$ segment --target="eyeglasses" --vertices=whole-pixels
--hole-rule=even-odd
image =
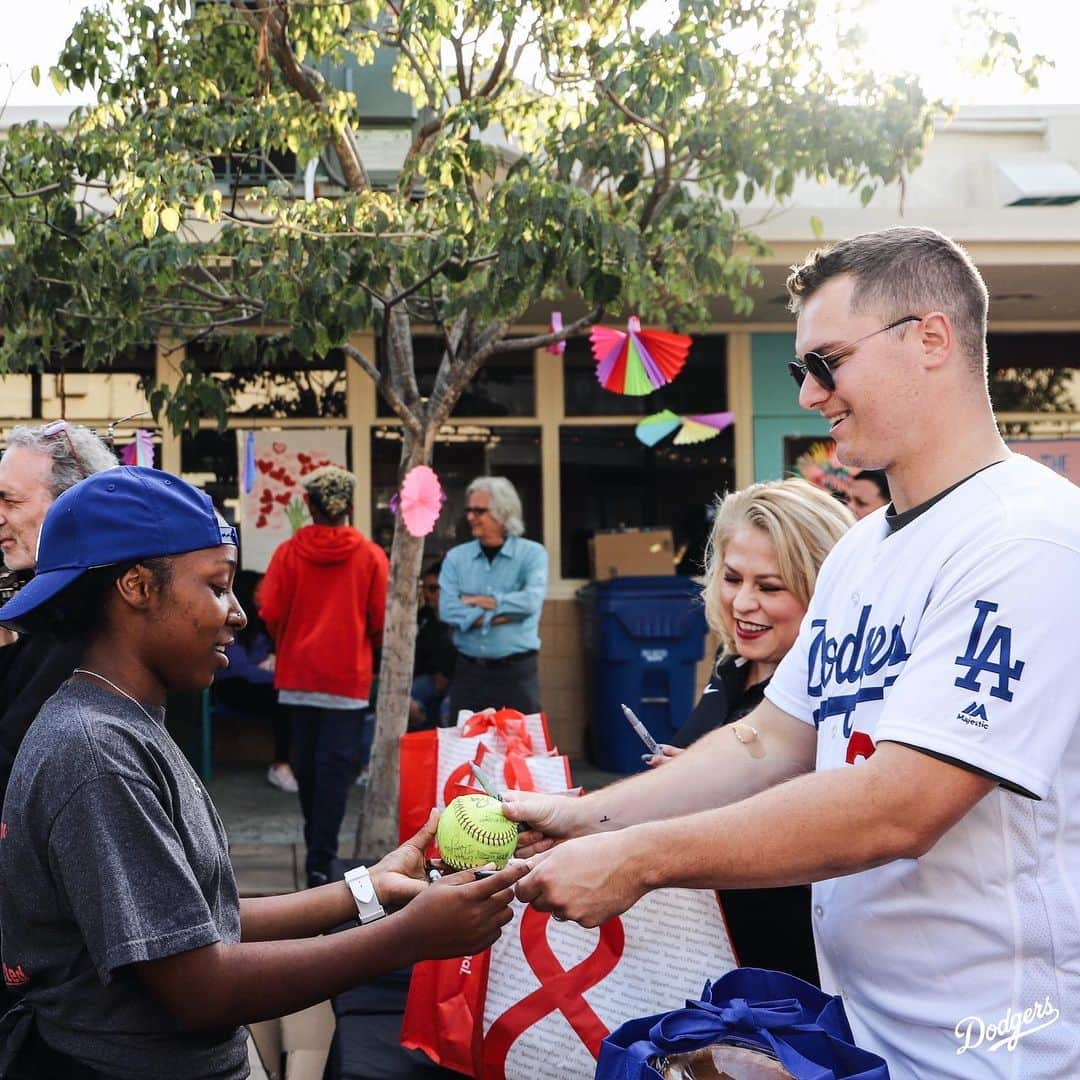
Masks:
[[[823,389],[830,392],[836,389],[833,373],[840,361],[848,357],[858,345],[873,337],[907,323],[922,321],[923,316],[907,315],[877,330],[863,336],[835,351],[825,355],[812,351],[807,352],[801,361],[797,358],[793,361],[789,361],[787,368],[800,389],[808,373]]]
[[[70,426],[66,420],[60,419],[44,425],[40,431],[43,438],[53,438],[61,436],[65,439],[72,457],[81,472],[86,474],[87,470],[74,446],[70,433]]]
[[[489,508],[470,506],[465,508],[464,514],[467,516],[473,515],[478,516],[482,516],[489,512]]]

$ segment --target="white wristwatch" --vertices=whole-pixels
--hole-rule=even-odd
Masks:
[[[383,918],[386,914],[375,893],[369,870],[362,865],[345,872],[344,879],[352,894],[357,906],[359,922],[362,926]]]

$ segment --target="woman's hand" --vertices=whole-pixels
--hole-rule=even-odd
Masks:
[[[642,761],[650,768],[655,768],[661,765],[682,753],[684,748],[675,747],[668,744],[659,744],[661,754],[642,754]]]

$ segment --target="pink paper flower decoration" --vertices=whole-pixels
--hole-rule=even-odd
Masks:
[[[405,476],[400,493],[400,511],[406,528],[413,537],[422,537],[431,533],[440,513],[445,497],[438,478],[434,471],[428,466],[421,465],[414,468]]]

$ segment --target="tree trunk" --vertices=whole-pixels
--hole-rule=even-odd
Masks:
[[[390,558],[390,573],[382,657],[380,668],[375,732],[369,769],[369,779],[357,832],[354,857],[377,859],[397,846],[399,769],[399,741],[407,727],[414,664],[417,623],[417,596],[424,541],[409,534],[399,514],[396,518]],[[434,434],[429,427],[420,440],[402,427],[403,445],[399,480],[416,465],[431,464]]]

